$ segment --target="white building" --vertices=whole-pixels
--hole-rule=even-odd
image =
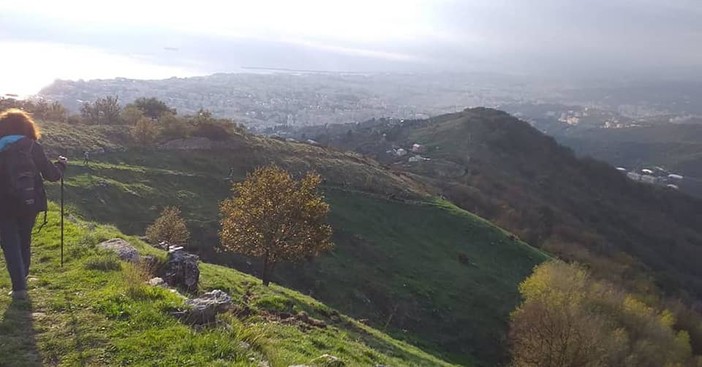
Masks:
[[[683,178],[683,176],[682,175],[674,174],[670,174],[669,173],[668,178],[678,180],[682,180]]]
[[[423,145],[415,143],[412,147],[411,150],[412,152],[417,153],[422,153],[425,151],[425,147]]]
[[[429,158],[423,157],[419,155],[416,155],[411,157],[407,160],[410,162],[414,162],[425,161],[431,160]]]

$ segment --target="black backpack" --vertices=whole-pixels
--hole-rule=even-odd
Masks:
[[[0,194],[4,198],[17,210],[17,214],[29,214],[37,212],[38,202],[38,195],[36,190],[37,170],[33,160],[33,152],[34,143],[30,142],[26,144],[18,143],[6,150],[0,152]]]

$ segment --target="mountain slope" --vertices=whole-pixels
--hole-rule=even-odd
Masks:
[[[674,191],[632,182],[608,165],[591,159],[578,159],[572,152],[523,122],[503,112],[490,109],[476,108],[460,113],[413,121],[377,120],[358,125],[307,128],[297,132],[327,144],[368,154],[397,170],[403,170],[413,177],[441,190],[442,194],[455,203],[517,234],[528,242],[568,260],[576,260],[591,266],[595,275],[617,282],[651,299],[657,299],[663,295],[682,298],[692,305],[702,299],[702,268],[698,267],[702,254],[702,202]],[[402,156],[396,153],[399,148],[409,151],[415,143],[421,144],[419,155],[430,160],[416,158],[414,163],[408,160],[414,153]],[[702,330],[697,325],[691,333],[696,350],[702,351]]]
[[[354,153],[345,153],[330,149],[245,135],[222,146],[180,149],[194,141],[169,143],[161,150],[121,150],[94,155],[89,167],[78,161],[72,165],[66,179],[67,203],[88,218],[114,224],[131,234],[141,234],[166,205],[180,206],[194,234],[190,248],[211,261],[232,266],[254,274],[260,269],[256,260],[217,253],[218,203],[229,194],[230,182],[224,178],[231,167],[236,181],[259,165],[276,163],[296,173],[314,168],[326,178],[322,188],[331,206],[330,222],[334,226],[336,250],[308,264],[280,267],[273,280],[307,293],[355,317],[364,319],[394,336],[445,356],[454,363],[493,365],[506,358],[505,337],[509,313],[519,301],[517,286],[546,256],[492,225],[443,201],[431,199],[423,185],[403,174],[389,171],[377,162]],[[63,125],[45,124],[46,147],[58,151],[56,129],[66,129]],[[58,194],[58,186],[48,187],[53,198]],[[74,126],[73,136],[81,135],[82,126]]]
[[[95,248],[99,241],[114,237],[127,238],[143,253],[164,257],[163,252],[152,248],[134,238],[126,237],[113,228],[82,221],[71,215],[66,223],[66,262],[64,268],[59,267],[59,232],[57,207],[52,205],[48,224],[36,235],[33,248],[34,260],[29,286],[30,302],[11,302],[5,294],[10,286],[4,262],[0,266],[0,338],[0,359],[3,365],[16,367],[46,365],[62,365],[103,366],[107,365],[162,366],[258,366],[266,360],[273,367],[305,363],[326,353],[337,356],[348,365],[359,366],[393,365],[398,366],[447,366],[451,365],[402,342],[398,341],[345,316],[306,296],[278,286],[262,287],[257,279],[231,269],[209,264],[201,264],[201,291],[216,289],[224,290],[233,296],[237,307],[250,306],[252,315],[244,316],[228,313],[221,316],[219,325],[196,329],[181,323],[167,312],[183,306],[183,299],[167,290],[143,284],[144,278],[137,268]],[[293,323],[286,324],[272,316],[278,311],[302,311],[327,323],[326,328],[304,328]]]
[[[660,166],[672,172],[686,176],[681,182],[676,182],[682,191],[702,198],[702,124],[666,124],[657,126],[617,129],[599,129],[589,130],[557,137],[558,141],[572,148],[580,155],[588,155],[611,163],[616,166],[621,166],[631,169],[637,169]]]

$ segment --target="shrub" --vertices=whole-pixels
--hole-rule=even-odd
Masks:
[[[192,133],[193,136],[203,137],[208,138],[212,140],[226,140],[230,138],[233,134],[233,126],[228,126],[229,123],[209,121],[200,123],[195,127]]]
[[[145,117],[141,110],[134,106],[129,105],[123,109],[120,114],[120,121],[124,124],[132,126],[135,126],[137,122],[141,119]]]
[[[159,117],[158,122],[161,127],[160,135],[166,139],[173,139],[186,138],[190,133],[191,128],[185,120],[174,115],[170,113],[164,113]]]
[[[159,218],[156,219],[154,223],[147,228],[146,233],[146,237],[152,244],[156,244],[162,241],[164,241],[172,245],[185,245],[190,237],[190,233],[188,230],[185,222],[181,215],[181,211],[175,207],[166,207],[161,214]]]
[[[159,297],[154,288],[146,284],[151,275],[147,267],[140,264],[128,264],[127,268],[123,271],[126,286],[125,293],[129,298],[136,300],[154,299]]]
[[[159,133],[159,129],[155,122],[150,119],[146,117],[143,117],[137,121],[135,125],[132,129],[132,136],[135,142],[141,145],[148,145],[154,143]]]

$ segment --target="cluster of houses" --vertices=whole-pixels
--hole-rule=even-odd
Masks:
[[[622,167],[618,167],[617,170],[625,174],[628,178],[632,180],[649,184],[660,185],[665,186],[671,189],[679,189],[678,183],[684,179],[682,175],[671,173],[660,167],[648,168],[630,171]]]
[[[407,161],[411,163],[430,160],[430,158],[424,157],[419,154],[426,152],[426,146],[416,143],[414,143],[409,149],[405,149],[400,147],[391,149],[385,152],[398,157],[408,157]]]

